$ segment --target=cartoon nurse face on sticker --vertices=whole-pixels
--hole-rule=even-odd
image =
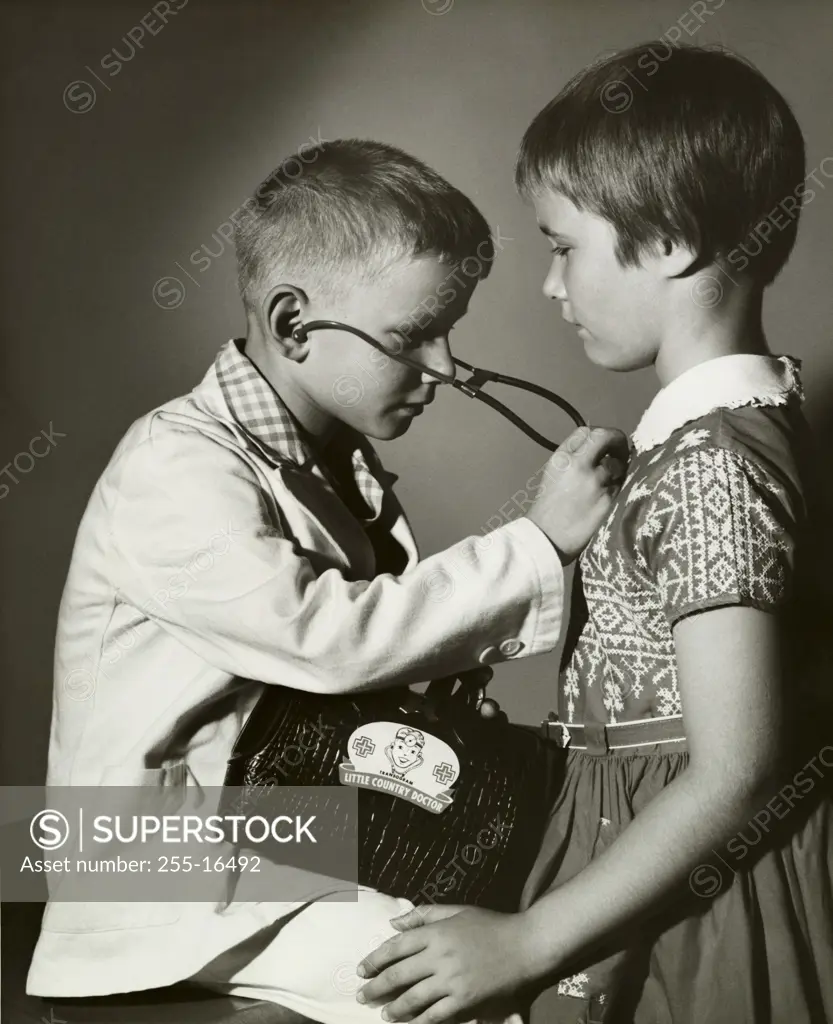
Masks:
[[[422,749],[426,743],[422,731],[404,725],[397,732],[394,739],[385,749],[385,753],[394,770],[403,773],[409,771],[423,763]]]

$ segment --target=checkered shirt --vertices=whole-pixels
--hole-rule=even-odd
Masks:
[[[326,477],[328,485],[332,487],[329,471],[307,443],[303,429],[271,386],[242,350],[244,343],[240,340],[231,340],[225,344],[216,357],[214,367],[221,390],[232,414],[242,429],[267,450],[277,463],[288,462],[300,469],[310,471],[317,463]],[[383,487],[371,467],[381,476],[385,473],[373,449],[359,433],[350,430],[351,443],[355,442],[352,454],[352,465],[356,485],[369,510],[365,522],[372,522],[380,516],[384,493]]]

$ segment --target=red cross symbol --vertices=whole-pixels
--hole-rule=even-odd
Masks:
[[[363,735],[354,740],[353,745],[353,750],[358,756],[363,757],[370,755],[375,751],[375,745],[371,739],[367,736]]]

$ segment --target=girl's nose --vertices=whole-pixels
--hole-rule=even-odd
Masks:
[[[555,258],[552,262],[549,272],[544,282],[542,290],[546,298],[564,301],[567,297],[563,278],[561,259]]]
[[[440,374],[454,378],[456,371],[456,367],[452,357],[448,336],[435,338],[423,351],[423,363],[428,369]],[[436,383],[435,378],[429,376],[425,383]]]

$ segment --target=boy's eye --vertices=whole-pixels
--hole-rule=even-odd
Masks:
[[[437,329],[427,332],[419,332],[415,331],[407,333],[403,332],[395,332],[394,337],[397,342],[400,349],[409,350],[413,350],[432,340],[436,337],[444,336],[451,333],[455,328],[453,326],[445,330]]]
[[[394,338],[397,344],[396,347],[400,350],[411,350],[417,347],[420,342],[416,335],[406,333],[398,332],[394,334]]]

